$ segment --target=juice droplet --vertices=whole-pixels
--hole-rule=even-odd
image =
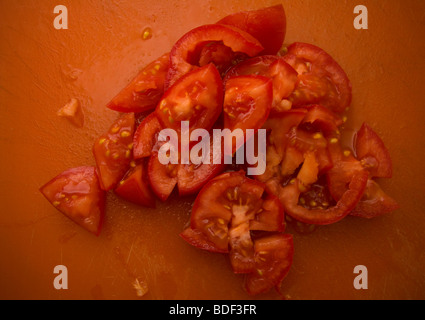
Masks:
[[[142,38],[143,40],[147,40],[151,38],[152,38],[152,29],[150,27],[146,27],[143,31],[142,34]]]

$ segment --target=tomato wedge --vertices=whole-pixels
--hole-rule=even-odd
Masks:
[[[342,195],[338,202],[334,206],[322,209],[310,209],[303,206],[298,203],[302,188],[298,179],[292,184],[283,187],[279,194],[279,197],[287,214],[298,221],[309,224],[326,225],[335,223],[346,217],[356,206],[362,197],[365,190],[368,179],[368,173],[365,171],[357,171],[352,177],[347,190]]]
[[[176,82],[180,77],[199,66],[199,58],[202,47],[211,42],[219,42],[228,47],[234,52],[243,53],[251,57],[256,55],[264,49],[260,42],[249,34],[244,31],[232,26],[214,24],[212,25],[204,25],[191,30],[178,40],[173,47],[170,53],[170,65],[166,80],[166,88],[168,88]],[[229,60],[233,59],[233,56],[229,56]]]
[[[224,128],[232,130],[241,129],[245,137],[243,144],[249,137],[246,130],[251,128],[255,131],[261,128],[267,119],[271,110],[273,93],[272,81],[268,78],[261,76],[238,76],[230,78],[226,81],[224,103],[223,107],[224,113]],[[233,152],[237,150],[241,145],[233,142]]]
[[[167,200],[173,191],[177,183],[178,164],[171,164],[165,165],[161,163],[158,157],[158,152],[154,151],[149,159],[148,166],[148,176],[150,184],[152,190],[159,199],[163,202]]]
[[[223,96],[223,86],[221,78],[215,66],[210,64],[192,71],[182,77],[171,87],[166,92],[157,107],[156,112],[159,121],[164,128],[171,128],[181,133],[181,121],[189,121],[189,135],[194,129],[201,128],[209,131],[219,117],[222,110]]]
[[[274,287],[278,288],[283,280],[289,272],[293,261],[294,251],[293,236],[288,234],[276,234],[256,240],[254,246],[255,271],[247,275],[245,279],[245,288],[248,293],[252,295],[257,295],[265,292]]]
[[[341,113],[350,105],[352,97],[351,90],[351,84],[345,72],[335,60],[330,55],[320,48],[310,44],[304,43],[294,43],[288,47],[288,53],[283,56],[284,60],[294,68],[298,73],[298,79],[296,87],[290,98],[292,102],[293,106],[297,107],[312,104],[319,104],[329,108],[336,113]]]
[[[269,197],[264,184],[246,177],[243,171],[238,172],[230,172],[222,174],[211,180],[201,189],[196,199],[192,210],[191,221],[191,229],[196,230],[198,235],[202,233],[203,237],[209,244],[210,251],[217,252],[229,252],[229,248],[236,250],[240,247],[236,245],[243,237],[249,237],[249,230],[257,230],[283,232],[285,227],[283,217],[283,209],[275,199]],[[195,241],[191,241],[186,238],[184,239],[190,243]],[[189,232],[183,233],[187,235]],[[197,240],[199,243],[199,235]]]
[[[220,163],[214,164],[213,140],[211,137],[210,142],[210,146],[209,161],[203,161],[198,164],[188,163],[190,164],[179,164],[178,171],[178,182],[177,182],[179,194],[181,196],[191,195],[197,193],[207,182],[221,173],[225,170],[226,166],[223,160],[223,155],[222,155]],[[190,150],[193,151],[193,148]]]
[[[103,190],[107,191],[113,189],[126,173],[129,168],[132,157],[133,139],[135,123],[135,118],[134,113],[126,113],[119,117],[111,126],[108,131],[97,139],[93,147],[93,152],[99,172],[100,183]]]
[[[164,85],[169,66],[169,53],[166,53],[143,68],[134,79],[111,100],[107,105],[108,108],[120,112],[144,112],[155,108],[161,97],[164,92]]]
[[[381,139],[371,127],[365,123],[364,123],[356,135],[355,149],[357,156],[361,163],[370,173],[371,177],[388,178],[392,178],[392,163],[390,154],[384,143]]]
[[[303,120],[307,112],[305,109],[294,109],[289,111],[277,114],[274,114],[269,117],[262,127],[270,132],[269,137],[269,143],[274,145],[279,155],[283,158],[283,153],[285,148],[288,141],[287,135],[292,128],[297,127]]]
[[[362,198],[355,208],[350,214],[351,215],[369,219],[387,214],[398,209],[399,205],[395,200],[384,192],[376,181],[369,179],[367,183],[366,190]]]
[[[333,166],[326,174],[327,182],[331,196],[337,201],[342,197],[343,193],[347,190],[348,186],[354,175],[358,172],[364,172],[368,173],[357,159],[353,156],[352,152],[349,151],[344,154],[341,145],[337,143],[329,145],[330,154],[333,162]]]
[[[134,134],[133,145],[133,155],[134,159],[139,159],[149,157],[152,153],[155,148],[158,138],[159,133],[163,128],[160,123],[155,112],[153,112],[144,119],[140,124],[136,130]]]
[[[216,23],[220,24],[231,25],[247,32],[260,41],[264,49],[261,53],[261,55],[271,54],[275,54],[282,48],[286,33],[286,15],[283,6],[280,4],[273,6],[264,8],[257,10],[239,12],[227,16]]]
[[[270,78],[273,82],[273,111],[281,112],[289,110],[291,107],[291,102],[287,99],[294,90],[297,80],[297,72],[280,57],[272,55],[264,55],[245,60],[246,61],[241,62],[230,69],[226,74],[224,81],[225,82],[231,77],[243,75],[258,75]]]
[[[193,206],[191,218],[191,226],[181,233],[181,237],[187,242],[197,248],[213,252],[228,253],[233,271],[238,274],[246,274],[245,286],[250,294],[257,294],[267,291],[273,287],[279,285],[288,272],[292,263],[293,251],[292,236],[280,234],[285,230],[283,209],[278,198],[268,193],[264,184],[247,178],[243,171],[225,173],[208,182],[198,195]]]
[[[95,167],[89,166],[84,166],[70,169],[63,172],[41,187],[40,191],[53,206],[62,213],[76,223],[88,231],[99,236],[104,218],[105,202],[105,192],[100,188],[98,176]]]
[[[140,163],[131,168],[117,186],[114,191],[118,195],[122,198],[133,203],[146,207],[155,208],[155,199],[154,195],[151,190],[148,182],[147,171],[145,163]]]

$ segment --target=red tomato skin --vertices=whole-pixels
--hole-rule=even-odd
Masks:
[[[144,119],[140,124],[136,130],[134,135],[133,142],[133,156],[135,160],[143,158],[149,157],[154,149],[157,141],[157,136],[162,129],[163,128],[160,123],[157,117],[155,112],[153,112]]]
[[[322,225],[329,225],[340,221],[348,215],[356,206],[359,202],[366,188],[368,177],[368,173],[365,171],[359,171],[355,173],[350,182],[348,188],[343,194],[335,206],[325,209],[308,209],[298,205],[298,199],[300,194],[298,182],[298,178],[294,184],[285,186],[280,192],[279,197],[287,214],[298,221],[309,224]]]
[[[355,139],[355,148],[357,157],[371,174],[371,177],[384,178],[392,178],[392,162],[390,154],[383,141],[371,127],[368,124],[364,123],[357,133]],[[368,161],[368,157],[372,158],[372,162]],[[373,165],[368,165],[368,163],[373,163]]]
[[[228,253],[228,248],[225,249],[217,247],[214,243],[208,240],[204,233],[198,230],[197,230],[190,227],[185,229],[181,234],[180,232],[180,237],[186,241],[188,243],[196,248],[214,253]]]
[[[209,42],[222,41],[224,45],[231,48],[233,52],[239,52],[244,53],[251,57],[256,55],[264,49],[259,41],[244,31],[232,26],[214,24],[212,25],[204,25],[191,30],[179,39],[174,45],[170,53],[170,65],[165,84],[166,89],[175,83],[181,76],[198,67],[196,59],[196,51],[200,49],[199,46]]]
[[[244,11],[232,14],[223,18],[217,22],[218,24],[231,25],[247,32],[260,41],[264,49],[260,55],[275,54],[282,48],[286,33],[286,15],[283,6],[280,4],[277,5],[257,10],[248,11]]]
[[[237,76],[228,79],[226,83],[223,110],[224,108],[224,128],[232,130],[241,129],[244,133],[243,144],[251,137],[247,135],[247,129],[253,129],[255,132],[263,126],[269,115],[272,107],[273,99],[273,85],[271,79],[263,76],[249,75]],[[232,152],[235,152],[241,145],[233,142]],[[243,110],[239,112],[239,105]]]
[[[343,121],[341,117],[325,107],[320,105],[311,105],[304,107],[308,110],[305,118],[304,118],[302,123],[309,123],[322,132],[326,134],[335,133],[338,129],[343,123]]]
[[[195,194],[209,181],[224,171],[226,166],[225,164],[202,164],[194,170],[190,169],[190,165],[186,165],[180,164],[178,171],[178,182],[177,182],[179,194],[181,196],[186,196]]]
[[[173,191],[177,183],[177,174],[178,164],[174,165],[170,164],[169,167],[163,164],[159,161],[157,152],[153,152],[149,159],[148,166],[148,177],[151,188],[155,195],[163,202],[167,200]]]
[[[283,157],[285,148],[289,141],[287,134],[290,132],[291,128],[297,127],[303,120],[307,112],[305,108],[299,108],[295,109],[291,109],[290,111],[280,113],[276,113],[270,116],[262,127],[270,132],[270,137],[276,147],[277,152]]]
[[[95,167],[91,166],[85,166],[66,170],[42,186],[39,190],[54,207],[67,217],[94,235],[99,236],[104,221],[106,194],[100,187],[97,171]],[[81,197],[85,197],[81,202]]]
[[[151,208],[156,208],[155,197],[150,188],[147,175],[147,171],[146,167],[144,163],[140,163],[134,168],[130,169],[127,174],[114,190],[117,195],[126,200],[139,205]]]
[[[107,105],[109,109],[120,112],[144,112],[155,108],[161,97],[164,92],[164,85],[169,66],[169,53],[166,53],[143,68],[130,83],[115,96]]]
[[[350,215],[368,219],[370,219],[387,214],[400,208],[398,203],[391,197],[384,192],[376,181],[369,179],[367,185],[366,190],[363,197],[359,202]]]
[[[343,154],[342,147],[338,144],[330,144],[328,147],[332,161],[333,165],[331,169],[326,172],[326,177],[327,183],[330,193],[335,201],[339,201],[346,190],[353,176],[358,172],[363,171],[367,173],[367,169],[366,171],[361,164],[351,153],[347,156]]]
[[[279,112],[281,108],[280,105],[283,99],[287,99],[294,90],[297,80],[298,73],[287,63],[285,62],[283,58],[275,55],[262,55],[242,61],[230,69],[226,74],[223,80],[225,84],[228,79],[236,76],[247,75],[257,75],[270,78],[273,82],[273,111]]]
[[[284,209],[278,197],[270,193],[264,201],[270,203],[265,209],[263,204],[263,210],[261,213],[257,214],[256,219],[250,221],[250,230],[253,231],[257,230],[257,231],[280,232],[284,232],[286,228],[286,224],[285,220]]]
[[[101,188],[106,191],[112,190],[122,178],[129,168],[132,156],[132,149],[135,121],[134,113],[124,113],[110,126],[109,130],[97,139],[94,144],[92,149],[98,170]],[[115,155],[118,157],[115,159]]]
[[[224,173],[216,177],[203,186],[204,187],[200,190],[192,208],[192,212],[196,212],[200,209],[209,207],[209,205],[204,201],[205,199],[210,200],[214,198],[212,196],[219,197],[225,189],[239,185],[246,179],[244,172],[240,171],[238,172],[230,172]],[[198,223],[204,218],[204,216],[192,214],[191,217],[191,227],[195,229],[199,229],[203,226]],[[226,212],[222,211],[223,215],[219,217],[227,220],[228,216]],[[221,208],[222,204],[217,205]],[[220,180],[219,184],[215,183]]]
[[[294,107],[297,107],[312,104],[320,104],[329,108],[336,113],[342,113],[351,104],[352,96],[352,88],[351,83],[345,72],[337,62],[327,53],[322,49],[316,46],[306,43],[295,42],[288,47],[288,52],[283,56],[284,60],[299,72],[298,79],[298,83],[291,97]],[[326,86],[312,89],[309,80],[310,75],[319,77],[312,81],[320,81],[319,85]],[[337,97],[330,97],[327,93],[328,89],[332,89]],[[322,91],[320,96],[316,96],[319,89]],[[301,94],[303,91],[308,92],[307,96]],[[307,61],[311,67],[304,66]],[[297,67],[300,65],[304,67],[301,70]],[[331,84],[332,88],[327,87]]]
[[[255,250],[256,271],[250,274],[246,275],[244,286],[248,294],[253,295],[258,295],[266,292],[273,288],[273,287],[278,288],[289,272],[293,263],[294,251],[294,247],[293,236],[289,234],[274,234],[276,235],[267,236],[256,241],[254,246]],[[268,259],[268,255],[272,255],[272,259]],[[264,252],[267,254],[264,258]]]

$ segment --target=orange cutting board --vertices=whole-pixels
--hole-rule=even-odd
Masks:
[[[290,224],[287,231],[294,234],[295,250],[294,263],[278,294],[275,290],[255,298],[246,294],[242,287],[243,277],[233,274],[227,256],[200,251],[186,244],[178,235],[187,224],[193,199],[175,196],[155,209],[145,209],[119,199],[112,193],[108,193],[106,218],[101,235],[96,237],[79,227],[54,209],[38,191],[39,187],[65,169],[83,165],[95,165],[91,150],[94,140],[110,126],[118,113],[105,108],[106,103],[146,64],[169,50],[177,39],[193,27],[215,22],[230,13],[279,4],[278,0],[211,1],[178,0],[64,1],[68,14],[68,29],[57,30],[54,26],[56,1],[0,1],[0,205],[0,299],[365,299],[425,299],[425,293],[425,178],[423,163],[425,156],[425,97],[423,88],[425,71],[425,2],[421,0],[386,1],[382,0],[326,0],[282,1],[287,15],[287,44],[297,41],[315,44],[330,53],[346,71],[353,85],[353,100],[346,127],[352,133],[367,121],[383,139],[393,158],[394,178],[380,182],[383,189],[400,203],[400,209],[388,215],[371,220],[349,217],[333,225],[321,227],[309,234],[301,234]],[[72,98],[80,100],[85,116],[84,126],[79,129],[55,113]],[[57,290],[53,285],[56,265],[65,265],[68,271],[68,289]],[[366,266],[368,273],[368,289],[357,290],[353,285],[356,265]],[[368,9],[368,29],[356,30],[354,8],[361,3]],[[138,283],[148,286],[148,292],[140,297],[134,285]],[[144,40],[142,34],[146,27],[152,28],[152,38]]]

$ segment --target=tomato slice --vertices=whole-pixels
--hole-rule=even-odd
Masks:
[[[237,27],[247,32],[260,41],[264,48],[264,49],[261,53],[262,55],[271,54],[276,54],[281,49],[286,33],[286,15],[283,6],[281,4],[264,8],[257,10],[238,12],[225,17],[218,22],[218,23]]]
[[[215,252],[232,252],[232,263],[235,272],[247,272],[247,268],[242,261],[248,263],[253,256],[244,256],[243,251],[254,253],[253,248],[250,231],[284,231],[283,209],[277,201],[269,197],[264,184],[246,177],[244,171],[224,173],[209,181],[200,191],[195,201],[192,211],[190,228],[197,232],[185,231],[182,237],[191,244],[202,243],[209,245],[194,245]],[[197,234],[196,240],[190,240],[189,234]],[[199,241],[200,237],[204,240]]]
[[[139,159],[149,157],[154,149],[156,145],[159,132],[163,129],[159,121],[155,112],[153,112],[146,117],[140,124],[134,134],[133,145],[133,155],[134,159]]]
[[[222,164],[202,164],[198,165],[190,164],[180,164],[178,170],[178,185],[179,195],[182,196],[191,195],[196,193],[210,180],[225,170],[226,165]]]
[[[280,190],[279,197],[287,214],[298,221],[309,224],[326,225],[338,222],[348,215],[357,205],[364,193],[368,179],[368,174],[365,170],[355,172],[351,179],[347,190],[342,195],[338,202],[333,206],[327,208],[311,209],[305,207],[299,204],[299,198],[303,187],[300,182],[297,178],[293,184],[289,184]]]
[[[269,116],[272,104],[273,90],[272,81],[268,78],[261,76],[238,76],[230,78],[226,81],[224,103],[223,107],[224,113],[224,127],[233,131],[240,128],[244,133],[245,139],[243,143],[249,138],[246,129],[252,129],[255,131],[261,128]],[[233,153],[242,145],[235,142],[233,144]]]
[[[88,231],[99,236],[104,218],[105,202],[105,192],[100,188],[98,176],[96,172],[96,168],[91,166],[87,166],[69,169],[63,172],[41,187],[40,191],[53,206],[62,213],[76,223]]]
[[[188,243],[193,246],[199,249],[205,250],[210,252],[221,253],[228,253],[228,249],[222,249],[217,247],[216,244],[208,239],[207,235],[205,235],[203,231],[195,229],[193,229],[189,227],[184,230],[184,231],[180,233],[180,237]]]
[[[367,183],[366,190],[362,198],[355,208],[350,214],[351,215],[369,219],[383,215],[387,214],[398,209],[399,205],[394,199],[385,193],[376,181],[369,179]]]
[[[252,295],[257,295],[265,292],[274,287],[279,287],[281,283],[287,275],[292,265],[294,253],[293,235],[285,234],[276,234],[256,240],[254,246],[255,271],[247,275],[245,279],[245,287],[247,292]]]
[[[223,96],[223,86],[221,78],[216,68],[211,63],[205,66],[192,71],[181,78],[171,87],[167,91],[164,95],[156,110],[157,117],[163,127],[173,129],[181,133],[181,121],[189,121],[189,135],[194,129],[201,128],[209,131],[213,125],[217,120],[222,110]]]
[[[113,98],[107,105],[108,108],[120,112],[144,112],[155,108],[164,92],[164,85],[169,66],[169,53],[166,53],[143,68],[132,81]]]
[[[154,151],[149,159],[148,166],[148,176],[150,184],[152,190],[159,199],[164,202],[168,199],[175,187],[177,183],[178,164],[171,164],[165,165],[160,162],[158,156],[158,152]]]
[[[126,173],[129,168],[132,157],[133,139],[135,123],[135,118],[134,113],[126,113],[119,117],[111,126],[108,131],[97,139],[93,147],[93,152],[99,172],[100,183],[103,190],[109,190],[113,189]]]
[[[228,47],[234,52],[243,53],[251,57],[256,55],[262,51],[263,47],[259,41],[244,31],[232,26],[228,26],[217,24],[212,25],[204,25],[191,30],[178,40],[173,47],[170,54],[170,66],[166,80],[166,88],[168,88],[176,82],[180,77],[199,66],[199,58],[202,47],[211,42],[219,42]],[[233,56],[229,56],[229,60],[233,60]]]
[[[224,81],[225,82],[232,77],[243,75],[258,75],[270,78],[273,82],[273,111],[281,112],[289,110],[291,107],[291,102],[287,99],[294,90],[298,75],[296,71],[280,57],[272,55],[264,55],[245,60],[246,61],[241,62],[230,69],[226,74]]]
[[[269,77],[271,77],[273,81],[274,95],[274,106],[273,110],[277,112],[288,111],[292,106],[291,101],[288,99],[294,90],[296,85],[297,79],[297,72],[287,63],[282,59],[278,59],[270,65],[269,72]]]
[[[155,208],[155,197],[151,190],[148,182],[147,171],[145,163],[140,163],[131,168],[126,174],[115,189],[115,193],[124,199],[133,203],[146,207]]]
[[[337,113],[341,113],[350,105],[352,96],[351,91],[351,84],[345,72],[335,60],[327,53],[323,50],[313,45],[304,43],[294,43],[288,47],[288,53],[283,56],[284,60],[294,68],[298,73],[298,79],[296,87],[290,98],[292,102],[293,106],[297,107],[312,104],[319,104],[324,106]]]
[[[334,143],[329,145],[330,154],[333,162],[333,167],[326,173],[327,183],[331,194],[333,198],[337,201],[339,200],[347,189],[350,182],[353,176],[358,172],[367,172],[363,167],[359,161],[353,156],[352,152],[349,151],[344,154],[342,148],[339,143]]]
[[[307,112],[306,109],[293,109],[289,111],[281,113],[271,115],[267,120],[263,126],[263,128],[269,131],[269,135],[268,140],[270,144],[274,145],[279,156],[282,158],[288,141],[287,135],[292,128],[296,128],[303,120]]]
[[[357,156],[361,163],[370,173],[371,177],[388,178],[392,178],[392,162],[390,154],[384,143],[381,139],[371,127],[365,123],[364,123],[356,135],[355,149]]]
[[[223,157],[222,155],[220,163],[214,164],[213,139],[211,137],[210,142],[210,147],[209,160],[207,164],[206,161],[203,161],[199,164],[195,164],[191,163],[187,164],[179,164],[178,171],[178,181],[177,183],[180,197],[181,196],[191,195],[196,193],[210,180],[220,174],[225,170],[226,166],[223,161]],[[193,148],[190,150],[193,151]]]

